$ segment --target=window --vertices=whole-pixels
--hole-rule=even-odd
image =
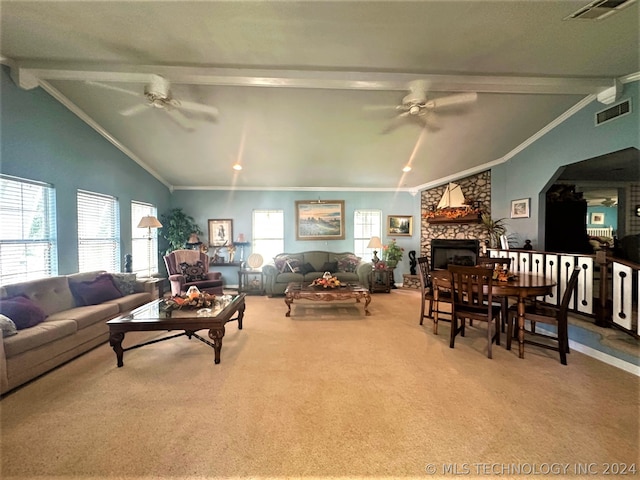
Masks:
[[[0,285],[57,275],[57,254],[55,206],[55,191],[51,185],[4,175],[0,175]]]
[[[381,238],[382,214],[381,210],[356,210],[354,213],[354,254],[360,257],[367,261],[373,257],[373,250],[367,247],[372,236],[377,236]]]
[[[133,201],[131,202],[132,240],[132,272],[136,273],[140,276],[147,276],[158,272],[158,228],[137,228],[141,219],[146,216],[152,216],[157,218],[157,208],[150,204]]]
[[[78,214],[78,240],[79,272],[98,270],[105,270],[111,272],[120,272],[120,240],[118,203],[116,197],[78,190],[77,194]]]
[[[253,242],[253,246],[252,251],[261,255],[266,262],[278,254],[284,251],[284,210],[253,210],[253,224],[252,228]]]

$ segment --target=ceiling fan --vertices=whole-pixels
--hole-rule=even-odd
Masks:
[[[194,122],[183,114],[180,110],[193,112],[204,114],[207,120],[214,121],[217,117],[218,113],[218,109],[212,106],[193,102],[178,100],[173,97],[170,87],[170,81],[159,75],[152,74],[150,81],[144,88],[143,93],[136,92],[100,82],[90,81],[86,82],[89,84],[139,97],[145,98],[146,102],[128,108],[119,112],[122,116],[130,116],[135,115],[144,111],[149,107],[155,107],[163,110],[178,124],[187,130],[194,130],[195,126]]]
[[[477,93],[473,92],[463,93],[430,99],[427,95],[428,86],[426,82],[422,80],[415,80],[409,83],[409,93],[402,98],[401,104],[394,106],[376,106],[368,107],[368,110],[393,109],[399,112],[391,125],[385,131],[385,133],[390,131],[396,127],[405,119],[415,120],[425,127],[434,130],[439,128],[437,124],[433,119],[430,114],[436,111],[471,103],[477,101]]]
[[[616,201],[611,198],[607,197],[600,203],[604,206],[609,207],[615,206],[617,203]]]

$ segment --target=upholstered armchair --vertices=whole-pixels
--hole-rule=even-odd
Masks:
[[[191,286],[195,286],[202,292],[221,295],[223,294],[223,281],[221,272],[208,272],[209,258],[206,254],[196,250],[175,250],[164,257],[171,287],[172,296],[183,294]]]

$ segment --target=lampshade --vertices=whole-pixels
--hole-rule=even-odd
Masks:
[[[140,228],[160,228],[163,226],[162,225],[155,216],[144,216],[140,221],[137,227]]]
[[[383,244],[381,243],[381,239],[377,236],[372,236],[367,246],[367,248],[383,248]]]

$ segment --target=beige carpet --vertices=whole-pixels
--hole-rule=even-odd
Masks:
[[[222,351],[222,364],[214,365],[212,348],[200,342],[183,337],[125,352],[123,368],[117,369],[114,353],[106,344],[1,399],[2,479],[139,479],[270,478],[441,478],[468,471],[466,478],[487,478],[500,469],[500,478],[546,477],[513,473],[566,465],[566,474],[547,476],[575,478],[576,464],[593,464],[591,471],[603,472],[605,462],[639,463],[639,381],[635,376],[573,351],[564,367],[554,353],[528,346],[524,361],[502,347],[494,347],[494,360],[487,359],[484,325],[468,328],[466,338],[457,338],[455,350],[448,347],[449,324],[443,323],[438,336],[433,336],[431,325],[418,326],[419,293],[401,289],[373,296],[369,318],[363,315],[362,304],[295,303],[288,319],[283,298],[248,297],[243,331],[229,323]],[[127,334],[125,345],[140,339],[142,334]]]

